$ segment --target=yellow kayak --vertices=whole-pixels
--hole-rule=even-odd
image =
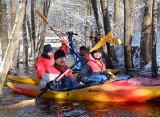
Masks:
[[[160,79],[156,78],[146,77],[139,77],[135,76],[129,79],[113,81],[111,82],[107,82],[103,84],[100,84],[86,87],[68,91],[51,91],[49,90],[44,93],[41,97],[44,98],[63,99],[68,100],[72,100],[91,101],[101,101],[120,102],[140,102],[149,100],[153,99],[158,98],[160,97]],[[39,90],[38,85],[23,84],[10,82],[7,82],[8,87],[9,87],[14,91],[24,95],[35,97],[39,95],[41,93]]]
[[[13,82],[15,82],[27,84],[31,84],[38,85],[40,81],[40,79],[35,77],[24,76],[20,76],[16,75],[18,76],[11,75],[7,75],[7,78]],[[110,72],[114,75],[118,75],[116,74],[120,73],[121,70],[119,69],[112,69],[114,70],[109,69],[105,72]],[[77,76],[77,74],[73,74],[73,77],[76,78]]]

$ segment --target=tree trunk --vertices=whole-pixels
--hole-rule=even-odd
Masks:
[[[35,0],[31,0],[31,36],[32,34],[31,43],[31,54],[34,59],[35,52],[36,40],[36,34],[35,29],[36,31],[35,26],[35,10],[34,12],[35,4]]]
[[[27,67],[28,65],[28,50],[29,46],[28,45],[27,32],[26,23],[27,25],[26,14],[26,10],[25,13],[23,23],[23,62]]]
[[[12,59],[14,54],[15,48],[19,38],[19,35],[22,30],[22,25],[25,12],[26,6],[26,0],[22,0],[20,3],[19,7],[19,11],[17,17],[15,21],[15,24],[11,34],[12,34],[10,39],[10,43],[9,41],[6,52],[2,62],[0,70],[3,70],[0,73],[0,95],[2,94],[2,90],[5,79],[8,71],[11,65]]]
[[[152,21],[152,6],[153,0],[146,0],[145,3],[144,19],[143,20],[142,32],[140,46],[140,66],[141,68],[148,64],[148,63],[151,59],[151,29],[152,23],[151,25]]]
[[[27,20],[27,26],[29,39],[28,41],[30,42],[27,42],[31,44],[27,46],[30,47],[31,47],[31,52],[30,50],[29,58],[33,57],[32,56],[32,40],[31,29],[30,25],[31,27],[29,17],[28,15],[26,16]]]
[[[108,7],[107,0],[101,0],[101,2],[103,17],[104,25],[105,35],[109,33],[111,31],[110,18],[108,10]],[[106,43],[107,47],[108,53],[106,53],[105,57],[106,55],[108,59],[106,60],[107,62],[106,61],[107,65],[107,68],[113,68],[114,67],[113,63],[112,59],[113,61],[113,57],[115,57],[115,53],[114,46],[111,47],[109,43]]]
[[[102,11],[101,7],[100,0],[92,0],[92,4],[95,17],[98,28],[98,31],[101,37],[104,37],[105,35],[104,26],[103,19],[103,15],[101,11]]]
[[[119,33],[120,28],[119,30],[120,24],[119,25],[120,14],[120,0],[114,0],[114,37],[119,37],[120,31]]]
[[[87,20],[86,24],[85,29],[86,34],[85,43],[86,48],[89,49],[90,47],[90,37],[91,27],[89,22]]]
[[[91,26],[89,21],[86,21],[85,32],[86,32],[85,45],[88,50],[90,47],[90,37],[88,37],[92,34],[90,33],[91,31]],[[87,15],[90,16],[91,16],[91,8],[89,3],[87,6]],[[90,1],[91,0],[88,0],[88,4]]]
[[[125,0],[124,3],[124,54],[125,68],[127,73],[129,69],[133,68],[132,52],[131,44],[132,40],[133,27],[133,23],[132,12],[133,1],[131,1]]]
[[[11,29],[13,29],[14,24],[16,16],[16,1],[14,0],[10,0],[11,8]],[[13,59],[13,66],[15,66],[19,67],[19,44],[17,44],[16,47]]]
[[[157,4],[158,4],[157,0],[153,0],[153,4],[152,15],[152,62],[151,66],[152,70],[152,76],[154,77],[158,77],[158,74],[157,69],[158,71],[157,64],[157,59],[155,58],[157,58],[156,54],[156,50],[157,36],[157,16],[158,12],[157,8],[158,10]]]
[[[7,15],[7,9],[6,4],[2,3],[1,6],[2,4],[1,9],[2,10],[1,13],[2,13],[1,18],[1,32],[2,30],[1,35],[1,41],[2,55],[2,59],[3,59],[7,48],[8,40],[8,32],[7,28],[8,30],[7,26],[8,28],[7,23],[7,19],[6,21],[7,17],[6,19]]]
[[[41,33],[39,42],[37,44],[36,51],[37,49],[36,53],[36,57],[34,58],[37,58],[41,53],[42,55],[43,48],[45,41],[47,26],[47,24],[43,21],[41,28],[42,33],[41,31]],[[47,18],[50,6],[50,1],[52,0],[46,0],[48,1],[44,1],[43,4],[43,15]]]

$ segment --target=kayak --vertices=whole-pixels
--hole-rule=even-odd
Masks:
[[[20,76],[16,75],[17,76],[11,75],[7,75],[7,78],[13,82],[17,82],[27,84],[31,84],[38,85],[40,81],[40,79],[35,77],[24,76]],[[117,75],[121,70],[120,69],[116,69],[110,70],[112,69],[107,69],[106,73],[107,72],[110,72],[115,75]],[[73,77],[76,78],[77,76],[77,74],[73,74]]]
[[[160,97],[160,79],[156,78],[146,77],[137,76],[133,76],[133,77],[128,79],[111,81],[100,84],[95,85],[77,89],[68,91],[52,91],[48,90],[40,97],[45,98],[61,99],[70,100],[89,101],[100,101],[119,102],[143,102],[149,100],[155,99]],[[21,94],[34,97],[38,96],[41,92],[42,91],[39,91],[38,85],[24,84],[12,82],[7,82],[8,87],[9,87],[16,92],[20,93]]]

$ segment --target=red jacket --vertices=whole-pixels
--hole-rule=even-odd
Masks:
[[[43,76],[47,68],[48,68],[54,64],[55,63],[54,59],[54,55],[53,54],[51,58],[45,58],[42,56],[40,56],[37,60],[35,64],[36,72],[37,75],[41,80]]]
[[[36,72],[36,73],[38,77],[38,78],[42,79],[43,76],[46,70],[47,69],[51,66],[54,65],[55,61],[54,60],[54,56],[53,54],[51,58],[44,57],[43,54],[37,59],[37,60],[35,64]],[[61,49],[62,50],[66,53],[67,53],[67,46],[64,44],[62,44]]]

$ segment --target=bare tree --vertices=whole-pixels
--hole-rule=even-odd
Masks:
[[[85,44],[86,48],[88,48],[89,50],[90,46],[90,39],[89,35],[90,37],[91,28],[90,24],[87,20],[86,22],[86,26],[85,27],[86,33]]]
[[[1,25],[2,23],[1,28],[1,42],[2,54],[2,58],[4,58],[5,52],[7,48],[6,49],[8,42],[8,33],[7,26],[8,28],[7,23],[7,14],[6,16],[7,12],[7,8],[5,2],[2,2],[1,0],[1,9],[0,7],[1,11],[1,15],[2,13],[1,18]]]
[[[5,79],[8,71],[11,65],[12,60],[14,53],[17,42],[19,38],[19,35],[22,30],[22,25],[25,12],[26,6],[26,0],[21,0],[19,6],[19,11],[16,19],[15,22],[11,35],[9,43],[8,43],[4,58],[3,59],[2,63],[0,67],[0,71],[1,69],[0,74],[0,95],[2,94],[2,90]]]
[[[36,36],[39,38],[40,38],[40,39],[37,44],[36,47],[36,57],[34,58],[36,58],[42,53],[44,44],[45,42],[46,32],[47,28],[47,24],[42,20],[40,21],[42,21],[39,25],[39,27],[41,27],[39,32],[42,34],[38,36],[40,37]],[[50,4],[51,0],[45,0],[47,1],[43,1],[43,15],[47,18],[50,6]]]
[[[124,58],[126,71],[129,71],[127,70],[133,67],[132,52],[131,44],[132,40],[133,26],[132,8],[133,9],[132,7],[134,2],[132,1],[134,0],[125,0],[124,3]]]
[[[119,26],[120,26],[119,23],[120,19],[119,21],[120,15],[120,0],[114,0],[114,36],[117,36],[115,37],[119,36],[119,32],[120,34],[119,29],[120,31]]]
[[[100,0],[92,0],[92,4],[95,17],[98,28],[99,35],[100,34],[103,38],[105,36],[104,25],[103,20],[103,16],[101,7]]]
[[[85,44],[88,49],[90,48],[90,37],[88,37],[92,34],[90,34],[91,30],[91,26],[88,20],[87,19],[85,28],[86,34],[85,42],[87,42]],[[91,16],[91,15],[92,11],[91,13],[91,8],[90,4],[87,5],[87,15],[90,16]],[[89,3],[90,3],[90,0],[88,0],[88,4]]]
[[[109,33],[111,31],[110,16],[109,17],[108,7],[107,0],[100,0],[101,2],[103,16],[103,20],[104,24],[105,35]],[[115,57],[115,53],[114,46],[111,47],[109,43],[106,43],[108,52],[105,56],[105,58],[107,58],[106,62],[107,60],[107,67],[109,68],[113,68],[114,67],[113,63],[112,59],[113,61],[113,57]]]
[[[13,29],[14,24],[16,16],[16,0],[10,0],[11,12],[11,29]],[[13,66],[15,66],[19,67],[19,44],[17,44],[16,47],[13,59]]]
[[[144,19],[143,20],[142,32],[140,46],[140,67],[144,67],[151,59],[151,53],[150,55],[151,51],[151,35],[152,19],[152,6],[153,0],[146,0],[145,3]]]
[[[152,62],[151,66],[152,70],[152,75],[153,77],[157,77],[158,75],[157,69],[158,71],[157,64],[157,59],[155,58],[157,58],[156,54],[156,50],[157,36],[157,14],[158,12],[157,7],[158,9],[157,4],[158,4],[157,0],[153,0],[153,4],[152,15]]]
[[[26,10],[25,13],[23,21],[23,61],[26,66],[28,66],[28,45],[27,32],[27,28],[26,27],[27,23],[26,14]]]
[[[31,38],[32,36],[31,41],[31,56],[34,57],[35,53],[36,39],[36,34],[35,29],[36,31],[35,24],[35,9],[34,11],[35,5],[35,1],[37,0],[31,0]]]

